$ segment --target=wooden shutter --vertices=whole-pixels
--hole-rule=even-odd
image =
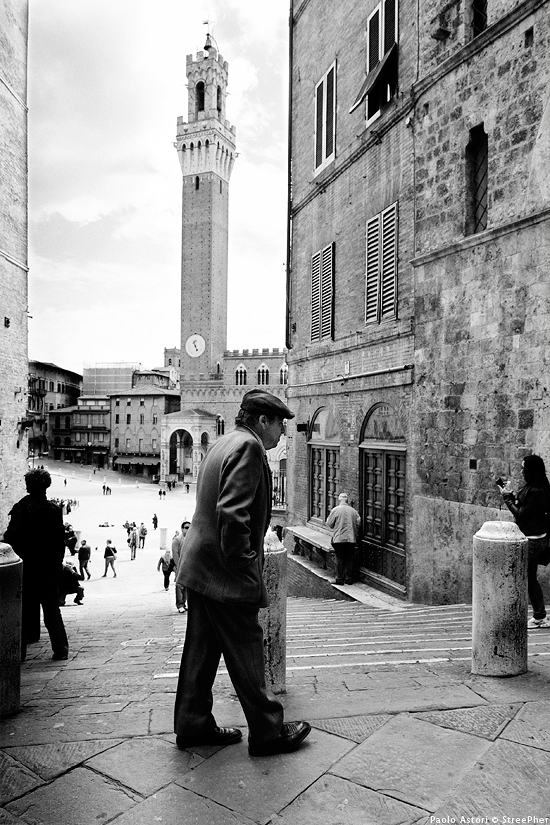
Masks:
[[[311,342],[320,341],[321,315],[321,253],[319,252],[312,257],[311,270]]]
[[[384,0],[384,55],[388,52],[396,41],[396,22],[396,0]]]
[[[326,134],[324,160],[328,158],[333,154],[334,148],[334,91],[335,69],[333,66],[327,74],[326,83]]]
[[[316,92],[315,136],[315,168],[318,168],[323,162],[323,136],[324,114],[323,103],[324,105],[324,81],[321,81],[317,87]]]
[[[382,212],[381,221],[381,295],[380,315],[381,319],[396,317],[397,258],[397,202]]]
[[[368,323],[378,321],[380,256],[380,214],[373,216],[367,223],[366,234],[366,285],[365,308],[365,322]]]
[[[376,66],[380,58],[380,9],[378,9],[370,18],[368,22],[368,72],[371,72]]]
[[[332,338],[333,332],[333,304],[334,282],[334,242],[322,250],[321,279],[321,339]]]

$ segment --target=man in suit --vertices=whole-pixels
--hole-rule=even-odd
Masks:
[[[276,396],[257,388],[244,394],[236,421],[236,429],[214,443],[203,459],[197,481],[197,506],[185,543],[176,583],[187,588],[188,621],[175,702],[174,727],[179,749],[200,745],[223,745],[237,743],[243,737],[240,729],[218,727],[212,713],[212,687],[222,653],[249,727],[248,747],[251,756],[264,756],[296,750],[312,729],[307,722],[283,723],[283,706],[266,687],[263,634],[258,618],[258,609],[268,605],[267,592],[263,579],[264,539],[271,517],[271,476],[265,451],[276,446],[284,429],[284,420],[295,416]]]

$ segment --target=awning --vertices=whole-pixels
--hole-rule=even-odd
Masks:
[[[160,458],[154,457],[125,457],[121,456],[116,458],[115,461],[117,465],[145,465],[152,466],[160,464]]]
[[[369,93],[373,88],[391,59],[397,54],[397,43],[394,43],[392,46],[373,70],[367,75],[355,100],[349,112],[350,113],[354,111],[365,99]]]

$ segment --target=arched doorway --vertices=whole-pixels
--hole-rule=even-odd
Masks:
[[[331,510],[337,505],[340,481],[340,435],[337,421],[330,408],[324,407],[316,412],[311,425],[308,442],[309,476],[309,490],[310,494],[309,509],[309,519],[323,524]]]
[[[187,430],[179,429],[171,433],[169,444],[169,475],[177,477],[179,480],[183,480],[186,474],[192,473],[193,455],[193,442],[192,437]]]
[[[405,595],[406,579],[405,485],[406,471],[406,442],[402,424],[395,410],[389,404],[381,403],[375,405],[366,416],[362,429],[360,445],[360,513],[362,522],[361,563],[364,573],[376,586],[389,592]]]

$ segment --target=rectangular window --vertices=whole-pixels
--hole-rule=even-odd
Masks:
[[[377,214],[367,221],[366,234],[366,277],[365,300],[365,323],[376,323],[397,317],[397,257],[398,203],[396,202],[382,212]]]
[[[338,495],[340,491],[340,447],[327,447],[317,446],[310,449],[310,517],[324,522],[330,512],[338,503]]]
[[[395,95],[397,91],[398,69],[397,43],[398,39],[398,0],[382,0],[371,14],[367,20],[367,77],[353,106],[352,111],[366,96],[367,102],[366,120],[368,124],[379,117],[381,111]]]
[[[329,164],[335,158],[335,132],[336,110],[336,62],[334,62],[317,85],[315,89],[315,159],[314,164],[316,173]]]
[[[49,381],[49,391],[52,392],[54,391],[54,383],[53,381]]]
[[[476,37],[487,28],[487,7],[488,5],[487,0],[473,0],[471,12],[472,16],[472,38]]]
[[[115,424],[119,424],[120,423],[119,420],[120,417],[119,414],[115,414]]]
[[[131,400],[132,399],[128,398],[127,397],[126,406],[131,406]]]
[[[130,448],[130,442],[131,442],[130,438],[126,438],[126,449],[129,450]]]
[[[157,425],[158,421],[158,415],[153,413],[152,420],[153,425]]]
[[[466,157],[467,181],[467,194],[468,200],[466,212],[466,222],[465,231],[467,235],[478,233],[487,229],[488,219],[488,136],[482,123],[470,130],[470,139],[467,146]]]
[[[334,283],[335,261],[335,246],[334,242],[312,256],[311,267],[311,341],[331,340],[334,336],[334,326],[333,322],[334,312]]]
[[[144,398],[140,398],[140,405],[141,407],[144,406]]]
[[[139,418],[139,422],[142,426],[144,424],[144,420],[145,418],[144,414],[140,414]]]
[[[140,438],[138,442],[138,451],[141,452],[143,451],[143,439]]]
[[[152,438],[152,448],[153,450],[157,450],[157,439]]]
[[[98,436],[98,441],[100,442],[104,442],[104,433],[99,433]]]
[[[129,424],[131,423],[131,414],[127,414],[126,419],[126,423]]]
[[[115,406],[118,407],[119,407],[120,403],[120,399],[118,398],[116,398],[115,401]]]
[[[77,432],[75,434],[75,441],[80,442],[81,440],[81,433]]]
[[[119,447],[119,439],[117,436],[114,440],[114,445],[115,449],[118,449]]]

